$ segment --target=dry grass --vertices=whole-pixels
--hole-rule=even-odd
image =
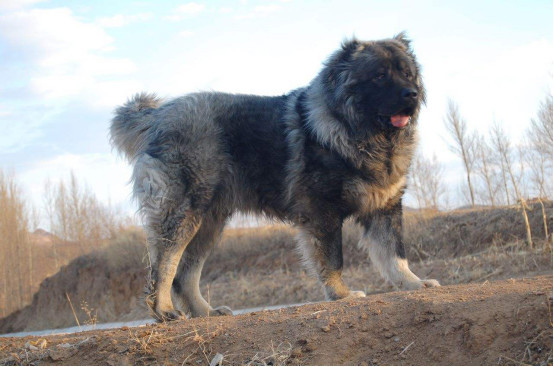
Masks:
[[[293,348],[291,344],[287,341],[274,345],[272,341],[267,350],[256,352],[253,357],[250,358],[246,365],[261,366],[273,366],[286,365],[291,356]]]

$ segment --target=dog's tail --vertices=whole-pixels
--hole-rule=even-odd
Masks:
[[[125,155],[130,161],[134,159],[139,152],[143,149],[147,141],[146,137],[150,128],[152,127],[152,123],[151,114],[161,105],[161,99],[154,94],[143,93],[137,94],[131,98],[123,105],[119,107],[115,110],[115,115],[111,123],[110,129],[111,143],[117,150]]]

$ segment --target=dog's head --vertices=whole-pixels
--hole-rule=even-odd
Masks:
[[[393,38],[379,41],[364,42],[354,39],[343,43],[342,48],[330,57],[321,74],[326,102],[328,106],[342,121],[346,122],[352,133],[375,132],[379,130],[396,131],[407,128],[416,123],[421,103],[425,100],[424,90],[417,61],[405,34],[401,33]]]

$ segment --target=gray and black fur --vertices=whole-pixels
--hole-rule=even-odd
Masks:
[[[405,189],[407,172],[416,143],[417,118],[424,95],[418,64],[406,37],[401,34],[391,39],[368,42],[353,40],[346,42],[331,56],[318,76],[306,87],[278,97],[208,93],[191,94],[163,103],[155,95],[139,94],[117,109],[111,127],[111,141],[134,165],[132,178],[134,195],[140,205],[148,236],[151,271],[147,301],[155,317],[161,321],[181,318],[186,313],[193,317],[232,313],[227,307],[212,309],[199,292],[199,280],[203,264],[218,241],[227,219],[236,211],[260,213],[292,223],[299,228],[298,242],[306,263],[319,279],[329,300],[363,296],[363,292],[351,292],[342,281],[342,222],[353,216],[365,229],[359,245],[367,248],[372,261],[389,281],[402,288],[413,289],[439,285],[436,280],[420,280],[408,267],[402,241],[402,196]],[[391,115],[411,115],[411,122],[402,129],[391,125]]]

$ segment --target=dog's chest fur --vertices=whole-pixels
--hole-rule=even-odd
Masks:
[[[373,137],[369,142],[357,145],[362,163],[359,173],[343,184],[343,197],[355,210],[359,214],[369,213],[396,203],[402,197],[406,184],[408,171],[413,153],[414,142],[413,135],[406,133],[400,133],[392,139],[386,139],[382,136]]]

